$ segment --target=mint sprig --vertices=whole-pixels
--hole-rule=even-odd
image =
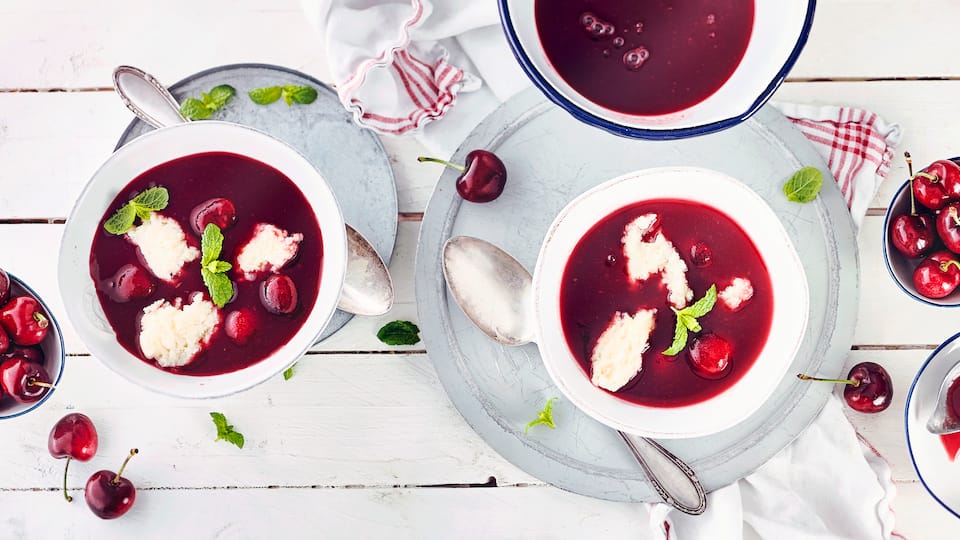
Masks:
[[[234,292],[233,283],[226,274],[233,267],[230,263],[219,260],[222,249],[223,236],[218,226],[210,222],[204,230],[201,240],[201,277],[210,294],[212,300],[218,307],[222,308],[233,298]]]
[[[181,104],[180,111],[181,115],[191,120],[200,120],[208,118],[215,112],[224,106],[236,92],[232,86],[223,84],[212,88],[209,93],[205,93],[201,92],[201,98],[188,98]]]
[[[698,319],[709,313],[713,308],[717,299],[716,285],[714,283],[706,292],[704,297],[688,307],[678,310],[672,307],[671,308],[677,316],[673,344],[661,353],[667,356],[675,356],[685,348],[688,340],[688,332],[699,333],[702,329]]]
[[[294,368],[296,367],[296,363],[287,368],[283,373],[283,377],[285,381],[290,380],[294,375]]]
[[[783,191],[789,201],[801,203],[807,203],[812,201],[816,198],[822,187],[823,181],[823,175],[816,167],[804,167],[799,170],[787,181],[783,187]]]
[[[420,342],[419,329],[416,324],[408,321],[397,320],[388,323],[381,327],[377,334],[377,338],[382,342],[388,345],[394,346],[403,345],[414,345]]]
[[[131,228],[138,217],[143,221],[149,220],[151,213],[165,209],[169,202],[169,193],[165,187],[153,187],[142,192],[116,211],[104,224],[104,229],[111,234],[118,235],[124,234]]]
[[[273,86],[253,89],[248,92],[248,95],[253,102],[260,105],[268,105],[277,101],[282,98],[289,107],[292,103],[305,104],[309,104],[315,101],[318,95],[317,89],[309,86],[289,85],[282,86]]]
[[[223,414],[218,412],[209,412],[211,418],[217,429],[217,437],[215,441],[223,440],[232,444],[242,449],[244,445],[244,436],[240,433],[234,430],[234,426],[227,423],[227,420]]]
[[[556,429],[556,427],[552,417],[553,407],[553,403],[556,399],[554,396],[547,401],[542,410],[537,412],[537,418],[528,423],[525,428],[524,433],[528,434],[530,428],[537,425],[545,425],[552,429]]]

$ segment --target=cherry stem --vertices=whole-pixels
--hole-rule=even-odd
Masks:
[[[72,502],[73,498],[68,494],[67,487],[67,479],[69,467],[72,459],[71,457],[67,457],[63,479],[63,491],[64,497],[68,503]]]
[[[960,269],[960,262],[953,260],[949,260],[944,262],[939,265],[941,271],[946,272],[950,266],[954,266]]]
[[[134,455],[138,454],[138,449],[132,448],[128,456],[127,456],[112,482],[115,485],[119,484],[122,475],[127,465]]]
[[[917,216],[916,212],[915,197],[913,187],[914,174],[913,171],[913,165],[911,155],[909,152],[904,152],[905,159],[908,167],[908,173],[910,177],[910,192],[911,212],[911,216]]]
[[[436,158],[428,157],[424,157],[422,156],[417,158],[419,162],[433,162],[442,164],[453,169],[457,170],[462,173],[466,171],[465,167],[460,165]]]
[[[954,222],[957,226],[960,226],[960,216],[958,216],[958,213],[956,207],[951,206],[948,212],[948,217],[952,218]]]
[[[825,382],[843,384],[851,385],[857,388],[860,384],[860,381],[851,379],[831,379],[812,377],[799,373],[796,377],[801,380],[810,381]]]
[[[935,175],[921,171],[914,176],[918,177],[922,177],[925,178],[929,180],[933,183],[935,183],[939,182],[939,177]]]
[[[43,387],[51,389],[55,389],[56,387],[55,385],[37,380],[33,378],[29,378],[27,382],[27,386],[36,386]]]
[[[33,317],[37,324],[40,328],[47,328],[49,322],[47,318],[43,314],[39,312],[34,312]]]

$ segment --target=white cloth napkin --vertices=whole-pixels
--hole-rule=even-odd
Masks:
[[[323,36],[340,99],[358,123],[384,134],[413,134],[436,155],[449,156],[472,129],[499,104],[530,85],[511,54],[500,28],[496,3],[491,0],[302,0],[309,17]],[[817,420],[797,440],[750,476],[710,494],[707,513],[696,517],[684,515],[663,504],[644,505],[650,516],[651,533],[658,539],[683,540],[757,538],[782,540],[801,539],[889,539],[893,533],[894,515],[889,505],[895,493],[888,464],[853,428],[844,415],[839,399],[832,397]],[[893,147],[901,140],[899,127],[861,109],[777,104],[823,154],[839,184],[858,227],[889,166]]]

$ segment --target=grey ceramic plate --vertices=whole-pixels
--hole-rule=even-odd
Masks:
[[[237,95],[223,108],[210,118],[251,126],[283,140],[301,152],[327,179],[336,196],[345,220],[371,242],[384,261],[389,264],[396,237],[398,210],[395,183],[392,168],[380,142],[373,133],[356,125],[351,116],[340,103],[335,91],[308,75],[283,67],[260,64],[237,64],[217,67],[192,75],[170,86],[171,93],[181,102],[188,97],[197,97],[214,86],[227,83],[237,89]],[[281,100],[267,106],[257,105],[248,98],[247,91],[255,88],[287,84],[313,86],[320,93],[313,104],[288,106]],[[134,120],[120,138],[117,148],[153,129],[139,120]],[[349,321],[352,315],[338,310],[317,340],[328,338]]]
[[[663,445],[693,466],[707,490],[713,490],[746,476],[790,443],[818,415],[832,387],[801,382],[792,375],[800,371],[837,377],[851,343],[858,299],[859,274],[853,222],[837,187],[817,151],[779,112],[769,106],[741,125],[713,135],[672,142],[637,141],[614,136],[579,123],[531,89],[504,104],[474,130],[453,158],[461,163],[469,149],[486,148],[495,151],[507,165],[509,179],[503,196],[490,204],[463,203],[454,190],[454,172],[441,177],[424,217],[418,249],[416,295],[424,343],[449,396],[470,425],[506,459],[537,478],[576,493],[616,501],[652,501],[658,499],[616,433],[586,416],[562,398],[545,371],[535,344],[513,349],[495,344],[473,327],[449,296],[439,267],[443,241],[454,235],[473,235],[498,244],[532,270],[544,235],[555,215],[576,195],[608,179],[636,169],[676,165],[700,166],[720,171],[749,184],[779,214],[803,262],[810,288],[810,314],[806,337],[790,369],[770,399],[749,419],[726,431],[700,438],[661,441]],[[798,168],[808,165],[820,168],[827,180],[817,201],[804,205],[787,202],[781,191],[782,183]],[[557,430],[534,428],[527,437],[522,430],[549,397],[560,396],[554,408]]]

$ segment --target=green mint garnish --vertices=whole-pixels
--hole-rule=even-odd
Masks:
[[[165,209],[169,201],[169,195],[167,189],[162,187],[154,187],[146,190],[138,195],[116,211],[104,224],[105,231],[115,235],[121,235],[126,233],[133,225],[137,216],[143,221],[149,220],[151,213],[157,211]]]
[[[823,182],[823,177],[821,172],[817,168],[811,167],[804,167],[798,171],[787,181],[783,187],[783,191],[789,201],[801,203],[807,203],[813,201],[821,190]]]
[[[218,259],[222,249],[223,236],[218,226],[210,222],[206,227],[201,238],[201,277],[210,294],[212,300],[218,307],[222,308],[233,298],[234,290],[233,283],[226,274],[233,266],[229,263]]]
[[[537,411],[537,418],[533,420],[526,425],[524,433],[528,434],[530,428],[540,424],[548,426],[552,429],[556,429],[552,416],[553,403],[556,398],[554,397],[548,400],[541,411]]]
[[[296,364],[292,365],[283,372],[283,377],[285,381],[289,380],[293,377]]]
[[[688,338],[688,332],[700,332],[702,329],[698,319],[709,313],[713,308],[717,299],[716,285],[714,284],[708,289],[703,298],[691,305],[680,310],[671,307],[677,317],[673,342],[671,346],[661,353],[667,356],[675,356],[685,348]]]
[[[240,433],[234,430],[234,426],[227,423],[227,420],[223,414],[218,412],[211,412],[210,415],[217,429],[217,437],[215,441],[224,440],[242,449],[244,445],[244,436]]]
[[[261,105],[268,105],[277,101],[282,97],[288,106],[294,103],[303,104],[309,104],[315,101],[318,95],[317,90],[309,86],[287,85],[283,86],[273,86],[254,89],[248,92],[250,99],[255,103]]]
[[[414,323],[407,321],[397,320],[388,323],[381,328],[377,334],[377,338],[382,342],[388,345],[394,346],[401,345],[414,345],[420,342],[419,329]]]
[[[228,85],[220,85],[211,89],[209,93],[201,93],[201,98],[188,98],[181,104],[180,111],[181,115],[191,120],[200,120],[208,118],[216,111],[223,107],[235,93],[235,89]]]

